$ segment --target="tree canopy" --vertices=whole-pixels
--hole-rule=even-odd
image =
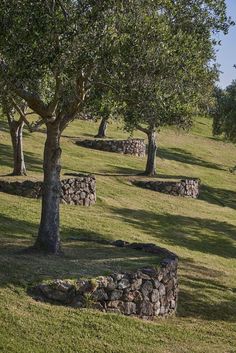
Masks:
[[[216,87],[215,94],[215,100],[216,104],[212,112],[213,118],[213,135],[224,135],[225,138],[230,141],[236,143],[236,79],[224,90]]]

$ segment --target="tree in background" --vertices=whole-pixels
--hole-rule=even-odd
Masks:
[[[213,121],[213,135],[223,135],[229,141],[236,143],[236,79],[224,90],[216,87],[215,94],[215,107],[212,111]]]
[[[13,176],[22,176],[27,174],[26,171],[23,148],[23,129],[27,121],[26,117],[27,113],[27,107],[26,103],[18,98],[11,95],[8,95],[4,89],[4,87],[2,84],[2,90],[0,94],[0,104],[2,111],[3,115],[7,118],[11,139],[13,151],[13,172],[10,174]]]
[[[145,174],[150,175],[156,175],[156,153],[157,149],[156,136],[163,126],[174,126],[178,128],[189,129],[192,123],[193,117],[200,111],[206,96],[210,93],[218,73],[212,62],[215,56],[212,35],[213,31],[222,31],[226,33],[230,22],[226,17],[226,10],[224,1],[189,1],[181,0],[177,2],[163,1],[143,1],[141,10],[139,2],[134,3],[132,8],[124,4],[123,10],[117,15],[117,51],[114,57],[116,69],[116,75],[109,75],[113,79],[111,83],[117,98],[121,103],[126,129],[131,131],[137,129],[145,133],[148,139],[148,155]]]
[[[225,90],[218,88],[215,89],[215,104],[214,108],[211,112],[213,119],[213,135],[223,135],[226,140],[236,143],[236,80],[235,80],[228,86],[227,86]],[[236,170],[236,166],[231,169],[232,172]]]

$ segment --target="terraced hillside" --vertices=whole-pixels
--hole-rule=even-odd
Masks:
[[[0,193],[0,352],[9,353],[73,352],[80,353],[170,353],[200,353],[236,353],[236,175],[229,173],[228,169],[236,164],[236,147],[211,137],[211,120],[200,118],[190,133],[186,134],[172,130],[163,131],[159,136],[158,165],[158,178],[170,180],[186,177],[199,177],[202,182],[201,197],[197,200],[170,196],[139,188],[131,184],[131,180],[142,178],[136,175],[144,169],[145,160],[141,158],[93,150],[76,146],[73,141],[75,137],[90,138],[97,132],[98,124],[92,122],[76,121],[66,130],[62,139],[63,155],[62,160],[63,168],[62,173],[79,172],[95,173],[97,180],[97,204],[89,208],[61,205],[61,229],[64,252],[63,257],[23,255],[18,251],[34,242],[40,215],[40,201]],[[75,279],[79,276],[93,276],[110,273],[114,270],[138,267],[154,261],[152,257],[131,251],[127,252],[103,244],[103,240],[121,239],[133,242],[151,242],[164,247],[178,254],[180,258],[179,278],[180,282],[180,291],[178,313],[176,317],[152,322],[147,322],[114,314],[107,314],[87,309],[79,310],[35,302],[27,293],[28,285],[55,278],[68,278]],[[42,180],[42,156],[45,137],[43,133],[25,133],[24,146],[29,179]],[[24,180],[3,176],[11,172],[12,152],[6,122],[2,119],[0,123],[0,179]],[[116,123],[109,125],[108,136],[115,139],[127,137]],[[136,137],[144,137],[137,133]]]

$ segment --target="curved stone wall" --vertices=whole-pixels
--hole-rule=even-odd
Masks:
[[[178,259],[176,255],[168,251],[153,244],[130,243],[122,241],[117,241],[112,244],[116,246],[130,248],[152,253],[163,257],[159,268],[148,267],[131,272],[117,272],[110,275],[88,280],[79,280],[75,283],[64,280],[56,280],[48,284],[41,284],[31,289],[30,293],[36,300],[62,304],[78,308],[88,307],[97,309],[106,312],[113,312],[131,316],[136,316],[145,319],[151,320],[157,316],[167,316],[173,314],[177,310],[178,288],[177,270],[178,264]]]
[[[166,181],[132,181],[133,184],[137,186],[145,188],[164,193],[169,194],[175,196],[179,196],[197,198],[199,197],[200,189],[200,180],[198,179],[185,179],[187,180],[182,180],[178,182]]]
[[[95,204],[96,200],[96,181],[95,176],[89,175],[82,175],[75,178],[72,178],[61,180],[61,203],[73,205],[78,205],[89,206]],[[15,195],[32,198],[41,198],[42,194],[42,182],[27,181],[21,182],[9,182],[0,180],[0,191]]]
[[[140,157],[144,157],[146,152],[146,147],[145,143],[143,139],[139,139],[117,140],[110,140],[97,139],[93,140],[81,140],[76,142],[77,145],[85,147],[104,151],[128,154]]]

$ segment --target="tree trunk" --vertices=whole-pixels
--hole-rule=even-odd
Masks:
[[[103,117],[101,120],[98,132],[98,134],[94,137],[99,138],[105,138],[106,136],[106,132],[108,124],[108,118]]]
[[[146,166],[145,175],[153,176],[156,175],[156,154],[157,150],[156,139],[156,132],[153,128],[153,130],[150,130],[147,135],[148,135],[148,153]]]
[[[35,248],[51,254],[59,254],[61,250],[60,243],[59,218],[60,190],[61,190],[60,177],[61,166],[60,165],[61,150],[60,145],[60,139],[61,133],[58,122],[56,122],[47,124],[47,136],[44,151],[44,177],[42,203],[41,220],[37,239],[35,244]]]
[[[24,122],[22,121],[13,121],[9,124],[10,126],[10,133],[12,142],[13,150],[14,165],[12,175],[16,175],[18,176],[22,175],[26,175],[26,169],[24,160],[23,145],[23,132]]]

